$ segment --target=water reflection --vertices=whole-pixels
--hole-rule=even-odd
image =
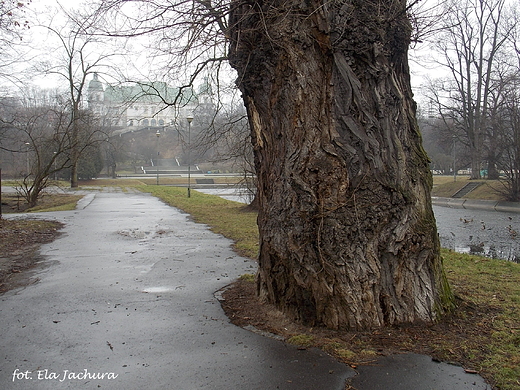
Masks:
[[[442,247],[451,249],[457,252],[504,259],[520,263],[520,213],[509,213],[493,211],[460,209],[437,206],[433,206],[434,211],[437,222],[438,232]],[[227,199],[246,203],[250,200],[246,193],[234,187],[227,188],[197,189],[202,192],[220,196]]]
[[[434,206],[434,210],[437,222],[439,236],[443,247],[462,253],[472,254],[494,258],[500,258],[520,263],[520,238],[518,232],[520,232],[520,214],[491,211],[458,209]]]

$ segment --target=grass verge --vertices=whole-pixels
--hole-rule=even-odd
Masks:
[[[240,255],[255,259],[257,258],[258,250],[258,231],[256,223],[257,216],[256,212],[251,212],[244,204],[223,199],[217,196],[209,195],[195,191],[191,191],[191,197],[187,198],[187,188],[158,186],[139,186],[138,189],[144,192],[149,192],[153,195],[161,199],[168,204],[182,210],[191,215],[196,222],[206,224],[217,234],[221,234],[234,242],[234,248]]]
[[[452,197],[455,193],[461,189],[467,184],[474,181],[469,179],[469,176],[458,176],[455,182],[452,177],[435,175],[433,177],[433,183],[432,196],[439,197]],[[467,194],[464,198],[469,199],[477,199],[494,200],[498,201],[502,200],[506,200],[504,194],[504,187],[503,183],[497,180],[478,180],[482,184],[474,190]]]
[[[500,389],[520,389],[520,264],[497,259],[493,259],[456,253],[448,250],[443,250],[443,255],[445,259],[445,267],[449,280],[459,302],[459,307],[466,308],[458,314],[461,324],[470,319],[469,326],[474,323],[471,333],[457,345],[443,346],[440,342],[436,347],[441,348],[447,359],[453,354],[453,350],[457,349],[469,359],[475,362],[480,369],[490,373]]]
[[[26,210],[26,212],[39,212],[62,211],[73,210],[77,207],[77,202],[84,196],[80,195],[56,194],[51,196],[47,196],[42,199],[37,206]]]
[[[27,204],[23,198],[14,194],[2,194],[2,211],[5,213],[34,212],[75,210],[78,201],[83,197],[82,195],[60,194],[47,194],[41,198],[36,206],[31,208],[27,208]]]

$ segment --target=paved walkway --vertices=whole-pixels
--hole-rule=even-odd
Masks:
[[[520,202],[497,201],[491,200],[484,200],[453,198],[432,197],[432,203],[435,205],[445,207],[478,210],[483,210],[504,212],[511,213],[520,213]]]
[[[254,389],[343,390],[347,380],[356,390],[434,390],[480,390],[489,388],[479,376],[464,373],[461,368],[434,362],[426,356],[410,354],[384,358],[370,366],[361,366],[355,371],[317,350],[301,351],[280,341],[258,335],[230,324],[213,294],[242,274],[255,272],[256,264],[231,252],[229,241],[209,231],[205,226],[191,222],[188,216],[148,195],[104,188],[102,192],[87,192],[75,211],[41,214],[45,219],[53,218],[66,223],[64,233],[58,240],[42,247],[43,263],[33,276],[38,282],[0,296],[0,390],[32,389],[189,390],[200,389],[223,390]]]
[[[261,336],[230,324],[213,294],[243,273],[254,273],[256,264],[231,252],[229,241],[209,231],[205,226],[189,221],[189,217],[146,194],[112,193],[91,193],[84,198],[76,211],[43,214],[45,218],[54,218],[66,222],[63,237],[42,247],[45,266],[35,273],[40,282],[0,296],[0,389],[108,389],[112,390],[155,389],[181,390],[204,389],[220,390],[229,389],[343,389],[346,378],[355,372],[320,351],[300,351],[279,341]]]

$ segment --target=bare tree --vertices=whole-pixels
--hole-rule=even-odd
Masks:
[[[511,28],[505,22],[505,0],[455,0],[447,3],[451,11],[441,21],[443,29],[436,39],[434,49],[441,55],[438,64],[447,69],[449,76],[442,82],[441,95],[430,96],[440,106],[440,114],[457,125],[457,136],[464,135],[471,153],[471,178],[476,179],[480,178],[483,158],[486,133],[489,123],[492,83],[493,75],[496,70],[499,54],[506,44]]]
[[[500,73],[500,76],[497,81],[500,99],[501,103],[497,122],[507,131],[501,132],[503,142],[504,152],[501,157],[501,167],[506,176],[505,184],[506,195],[510,201],[520,201],[520,96],[519,92],[520,84],[520,23],[519,25],[520,17],[518,8],[513,6],[510,10],[509,26],[507,26],[508,33],[508,45],[513,50],[509,50],[515,55],[508,55],[504,61],[504,65],[505,71]]]
[[[177,54],[189,74],[188,83],[204,69],[227,58],[225,50],[229,43],[229,60],[238,73],[238,81],[249,117],[258,180],[260,248],[258,286],[260,296],[302,322],[332,327],[361,329],[419,321],[432,322],[450,308],[452,296],[444,274],[430,197],[431,176],[426,155],[422,148],[410,86],[407,53],[412,30],[403,0],[349,1],[222,1],[200,0],[163,3],[113,0],[101,4],[105,15],[117,9],[119,18],[126,13],[131,18],[121,19],[119,34],[159,33],[168,54]],[[139,15],[130,11],[143,10],[147,16]],[[209,43],[214,49],[207,57]]]
[[[210,162],[229,164],[234,167],[235,171],[243,173],[242,179],[237,183],[238,187],[245,189],[245,194],[249,200],[251,209],[257,208],[256,193],[256,179],[253,152],[251,142],[249,124],[247,120],[247,114],[242,104],[238,105],[230,105],[221,109],[206,130],[200,133],[199,147],[208,150],[209,158]]]
[[[92,147],[98,140],[95,128],[84,111],[79,122],[80,136],[74,137],[71,133],[71,113],[70,106],[61,103],[60,95],[30,91],[30,95],[26,94],[25,98],[21,100],[21,104],[11,107],[9,111],[4,111],[1,117],[2,123],[7,129],[5,137],[11,140],[11,145],[21,145],[19,152],[26,156],[27,167],[18,188],[30,207],[34,206],[56,172],[72,167],[71,155],[73,150],[78,149],[82,151]]]
[[[467,161],[464,155],[461,153],[462,145],[453,137],[454,131],[450,123],[445,121],[441,118],[434,117],[419,117],[418,120],[422,135],[424,147],[431,161],[430,166],[434,173],[448,175],[453,174],[453,169],[457,169],[465,165]]]
[[[23,27],[29,27],[29,22],[24,16],[24,9],[31,1],[9,0],[0,0],[0,30],[4,32],[15,32],[18,28]]]
[[[0,0],[0,43],[1,47],[0,52],[0,78],[13,82],[17,82],[17,77],[15,67],[23,61],[25,53],[23,40],[24,34],[28,29],[30,24],[25,13],[30,1],[8,0]]]
[[[98,26],[99,21],[96,14],[85,18],[81,18],[71,11],[66,13],[67,19],[65,24],[60,26],[52,20],[46,24],[41,24],[37,27],[45,29],[57,43],[57,47],[52,51],[53,57],[39,63],[38,67],[45,74],[59,76],[66,84],[68,93],[66,99],[71,109],[70,124],[69,128],[73,146],[70,157],[71,163],[71,188],[78,187],[78,165],[81,155],[81,133],[80,129],[83,106],[86,100],[87,83],[93,74],[110,67],[110,59],[116,55],[114,46],[109,49],[103,47],[101,40],[91,33],[94,26]]]
[[[187,94],[194,88],[196,80],[209,77],[216,83],[216,101],[220,103],[221,86],[230,80],[231,70],[227,62],[227,41],[226,34],[228,22],[229,0],[179,0],[164,3],[139,0],[124,1],[120,0],[107,0],[94,3],[89,14],[94,14],[103,20],[103,26],[98,29],[97,34],[103,37],[135,38],[134,47],[144,47],[145,56],[134,56],[132,63],[139,68],[132,70],[134,74],[125,76],[126,81],[149,80],[143,84],[148,93],[154,93],[149,87],[153,81],[161,80],[178,87],[178,95],[164,100],[166,105],[180,105]],[[155,91],[156,96],[161,96],[160,91]]]
[[[430,198],[431,176],[426,155],[421,146],[410,85],[407,53],[411,31],[404,1],[299,2],[295,1],[244,2],[234,1],[232,5],[231,63],[237,70],[251,126],[259,184],[258,193],[260,202],[259,227],[261,237],[258,282],[259,295],[301,321],[337,328],[368,328],[391,324],[435,320],[449,305],[451,293],[444,276]]]
[[[500,179],[503,186],[497,189],[510,201],[520,201],[520,97],[518,93],[519,81],[516,77],[515,82],[509,81],[503,91],[508,94],[501,97],[501,108],[494,113],[492,126],[496,133],[493,144],[500,148],[500,153],[496,155],[497,165],[500,169],[503,175]]]

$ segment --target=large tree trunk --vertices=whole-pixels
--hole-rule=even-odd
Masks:
[[[476,146],[477,142],[478,141],[473,141],[475,142],[470,142],[470,146],[471,150],[470,149],[471,163],[471,170],[470,179],[473,180],[477,180],[481,179],[481,169],[482,153],[480,148]]]
[[[406,17],[404,1],[302,1],[298,0],[248,1],[232,1],[230,61],[236,70],[251,125],[258,179],[260,249],[258,279],[258,292],[263,299],[276,305],[294,318],[305,323],[336,328],[364,329],[391,324],[433,321],[451,305],[452,296],[444,274],[430,198],[431,176],[416,121],[407,61],[410,27]]]
[[[71,148],[71,176],[70,178],[71,188],[78,188],[79,185],[78,180],[78,168],[80,156],[79,143],[79,122],[80,114],[79,105],[80,99],[74,97],[74,90],[72,78],[70,78],[69,82],[71,86],[71,96],[73,96],[72,109]]]
[[[79,184],[78,183],[78,163],[77,156],[73,158],[73,162],[74,161],[71,166],[71,175],[70,180],[71,184],[71,188],[78,188]],[[75,151],[74,153],[73,151],[73,155],[76,155]]]

